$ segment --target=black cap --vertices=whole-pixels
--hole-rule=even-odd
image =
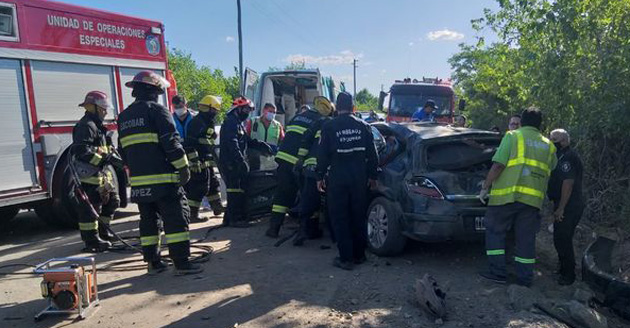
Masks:
[[[352,95],[347,92],[342,92],[338,94],[336,101],[336,110],[339,111],[343,111],[348,112],[353,110],[353,99]]]
[[[185,97],[182,95],[175,95],[174,97],[173,95],[171,102],[176,106],[184,105],[187,103]]]
[[[434,101],[435,100],[428,99],[430,100],[427,100],[424,106],[425,107],[432,107],[433,109],[437,109],[437,107]]]

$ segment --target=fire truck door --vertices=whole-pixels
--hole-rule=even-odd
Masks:
[[[0,118],[0,164],[0,192],[31,187],[37,184],[36,169],[32,143],[29,118],[27,110],[25,93],[20,60],[0,59]]]

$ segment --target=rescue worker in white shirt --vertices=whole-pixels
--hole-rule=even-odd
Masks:
[[[274,104],[267,103],[263,106],[262,115],[247,121],[246,126],[246,133],[253,139],[265,142],[272,147],[275,154],[278,150],[278,146],[283,139],[285,134],[282,125],[275,118],[277,110]]]
[[[85,116],[74,126],[73,133],[72,153],[76,161],[74,165],[78,172],[82,187],[96,213],[88,206],[78,206],[79,218],[79,226],[81,237],[88,251],[99,252],[107,250],[111,245],[110,241],[115,237],[106,229],[120,204],[120,199],[114,184],[114,171],[110,164],[122,167],[122,160],[115,155],[111,149],[111,141],[106,136],[107,131],[103,124],[103,120],[109,110],[113,109],[105,93],[98,91],[91,91],[85,97],[85,101],[78,106],[85,108]],[[99,219],[103,223],[99,225]]]
[[[207,95],[199,102],[198,107],[199,113],[195,116],[187,127],[186,133],[186,137],[183,144],[190,162],[191,173],[191,179],[185,186],[186,193],[188,198],[188,203],[190,207],[190,218],[189,222],[194,223],[207,221],[207,218],[199,218],[199,212],[203,197],[207,195],[215,215],[220,215],[223,211],[219,191],[220,184],[214,173],[215,163],[213,153],[215,146],[215,140],[217,135],[214,130],[215,123],[215,119],[221,107],[221,102],[217,96]]]
[[[172,98],[172,102],[175,108],[174,109],[173,118],[177,131],[179,134],[182,141],[186,139],[186,130],[188,126],[192,120],[194,116],[192,112],[188,109],[187,105],[187,101],[183,95],[177,95]]]
[[[189,206],[182,186],[188,182],[191,174],[188,161],[175,128],[172,116],[167,108],[157,102],[159,95],[164,93],[169,84],[165,79],[151,71],[141,71],[130,81],[124,85],[133,89],[132,95],[136,100],[118,116],[118,124],[119,142],[122,149],[123,158],[129,170],[131,189],[131,201],[137,203],[140,214],[139,230],[144,261],[148,263],[148,274],[156,274],[166,270],[167,264],[160,259],[161,232],[157,222],[161,219],[163,223],[166,243],[169,249],[169,257],[173,260],[176,275],[194,274],[203,271],[203,267],[190,261],[190,236],[188,223],[189,213]]]

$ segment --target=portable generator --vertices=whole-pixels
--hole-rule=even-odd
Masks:
[[[45,309],[35,316],[35,320],[40,320],[45,314],[68,314],[77,313],[79,319],[84,319],[90,314],[91,310],[99,304],[97,284],[97,273],[95,261],[93,257],[73,257],[69,258],[54,258],[40,264],[34,269],[34,274],[43,274],[43,279],[41,283],[41,288],[42,296],[48,300],[48,305]]]

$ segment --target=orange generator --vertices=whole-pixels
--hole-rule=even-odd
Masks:
[[[94,258],[90,257],[75,257],[73,258],[57,258],[51,259],[39,265],[35,268],[34,273],[43,275],[43,279],[41,283],[41,288],[42,296],[48,300],[48,305],[45,309],[35,316],[35,320],[40,320],[45,314],[66,314],[77,313],[80,319],[84,319],[90,314],[91,310],[99,304],[97,284],[97,272]]]

